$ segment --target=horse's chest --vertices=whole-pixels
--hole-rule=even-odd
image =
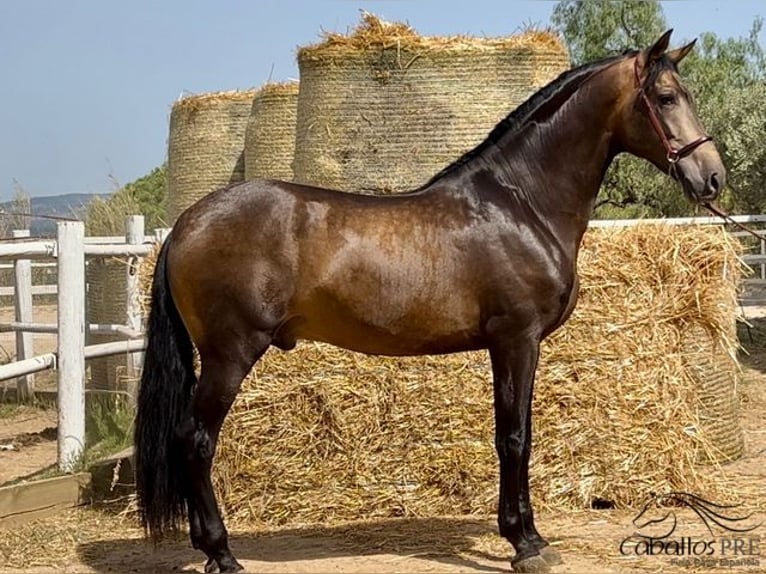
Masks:
[[[560,301],[561,305],[561,311],[559,316],[550,327],[548,332],[552,332],[563,324],[571,315],[576,305],[579,294],[579,279],[576,273],[572,273],[571,287],[562,296]]]

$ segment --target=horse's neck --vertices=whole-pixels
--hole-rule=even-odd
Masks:
[[[575,251],[586,228],[605,172],[612,160],[613,111],[618,98],[618,89],[592,85],[581,88],[588,91],[575,94],[547,119],[537,121],[533,118],[528,125],[500,142],[496,152],[503,156],[514,185],[534,209],[542,221],[546,222],[562,243],[571,244]]]

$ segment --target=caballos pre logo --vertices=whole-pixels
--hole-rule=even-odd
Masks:
[[[656,495],[645,504],[633,521],[638,531],[621,542],[619,550],[624,555],[669,557],[672,564],[692,567],[722,567],[731,566],[744,567],[760,565],[760,538],[755,531],[763,524],[754,520],[752,514],[738,515],[739,505],[724,505],[713,503],[693,494],[680,492]],[[684,508],[690,509],[706,527],[709,536],[684,536],[676,513]]]

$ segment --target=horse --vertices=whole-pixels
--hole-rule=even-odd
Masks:
[[[725,184],[725,169],[715,146],[697,118],[691,97],[678,72],[678,64],[693,48],[694,42],[669,51],[670,29],[649,47],[625,52],[566,71],[499,122],[485,140],[417,188],[391,196],[362,195],[274,180],[241,182],[210,193],[181,214],[160,250],[153,277],[146,351],[135,420],[135,469],[139,515],[147,536],[155,542],[187,521],[192,545],[207,555],[206,572],[235,572],[242,568],[232,553],[209,476],[220,429],[245,376],[270,346],[290,351],[298,340],[318,341],[365,354],[406,356],[488,350],[492,370],[496,453],[499,461],[498,529],[516,551],[510,565],[518,572],[546,572],[562,558],[536,528],[530,498],[531,403],[541,341],[565,323],[578,299],[577,254],[607,168],[617,154],[628,153],[643,158],[679,182],[689,200],[702,204],[714,200]],[[194,363],[195,347],[201,364],[198,379]]]

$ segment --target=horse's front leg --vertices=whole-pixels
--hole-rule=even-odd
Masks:
[[[528,538],[534,545],[540,554],[549,565],[563,564],[562,556],[538,533],[534,523],[534,515],[530,499],[529,480],[529,461],[531,452],[532,436],[532,393],[530,393],[530,401],[527,409],[525,429],[527,439],[522,454],[520,469],[521,476],[519,506],[523,526]]]
[[[492,342],[489,349],[493,373],[496,444],[500,468],[498,519],[499,531],[514,547],[516,554],[512,561],[514,572],[550,572],[550,566],[540,554],[533,533],[526,530],[521,510],[524,493],[522,488],[524,475],[528,473],[527,465],[531,439],[527,421],[530,413],[534,379],[539,353],[539,338],[529,334],[511,334],[514,328],[504,329],[502,325],[495,325]]]

